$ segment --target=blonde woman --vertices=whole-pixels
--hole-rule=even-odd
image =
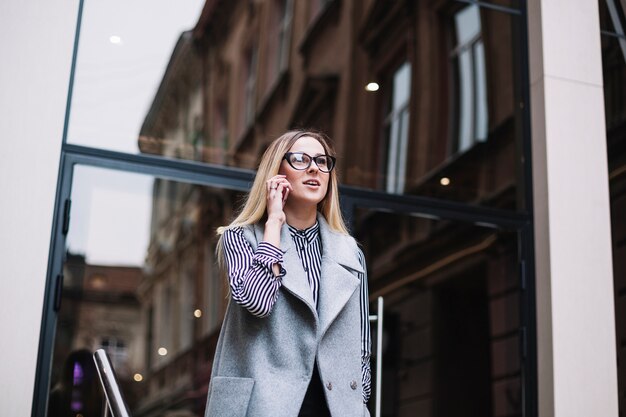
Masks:
[[[340,211],[334,151],[326,137],[316,132],[290,131],[273,141],[264,154],[249,196],[240,214],[229,226],[219,228],[218,256],[227,271],[231,295],[216,350],[208,396],[206,416],[211,417],[294,417],[321,416],[360,417],[369,415],[365,405],[370,395],[370,337],[366,271],[363,254],[347,231]]]

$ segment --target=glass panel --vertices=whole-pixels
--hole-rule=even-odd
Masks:
[[[622,414],[626,407],[626,366],[620,365],[626,363],[626,218],[624,214],[626,210],[626,39],[605,35],[601,35],[602,49],[606,131],[611,206],[612,246],[615,305],[616,341],[617,361],[619,365],[617,369],[618,375],[619,409]],[[600,0],[601,16],[604,2]]]
[[[622,0],[599,0],[600,28],[605,31],[613,33],[618,35],[625,36],[626,32],[626,21],[625,17],[626,9],[626,3]]]
[[[464,8],[456,13],[454,18],[455,22],[457,39],[456,44],[460,45],[468,43],[475,37],[480,35],[481,31],[479,6],[472,5]]]
[[[132,415],[165,415],[174,411],[202,417],[214,348],[227,300],[225,281],[217,269],[214,256],[216,241],[215,227],[226,223],[241,194],[237,192],[188,184],[143,175],[79,166],[75,168],[72,190],[71,226],[67,239],[62,302],[58,317],[52,367],[49,416],[79,415],[102,416],[102,398],[91,354],[98,348],[105,348],[110,355]]]
[[[405,63],[395,72],[393,80],[393,102],[392,111],[397,111],[407,104],[410,97],[411,79],[411,67],[409,63]]]
[[[386,135],[384,141],[386,145],[385,154],[388,156],[383,167],[382,175],[386,177],[386,184],[385,191],[392,193],[402,193],[404,189],[406,170],[406,156],[408,140],[409,104],[411,92],[411,65],[406,61],[395,70],[389,84],[391,92],[388,101],[388,108],[386,109],[385,128]]]
[[[68,135],[68,142],[83,145],[133,153],[138,152],[140,131],[167,69],[170,76],[182,71],[171,58],[194,52],[188,51],[190,43],[190,32],[185,32],[193,27],[204,4],[204,0],[193,0],[177,2],[142,0],[131,2],[117,0],[102,2],[85,0],[84,5]]]
[[[160,0],[143,7],[86,1],[83,17],[68,138],[73,143],[128,152],[139,152],[254,169],[269,141],[291,127],[325,128],[340,152],[337,169],[344,183],[355,186],[513,210],[525,206],[521,200],[522,158],[518,153],[523,132],[521,33],[526,26],[519,16],[457,1],[415,3],[416,13],[407,15],[390,6],[369,7],[372,15],[345,15],[350,7],[333,8],[333,13],[321,14],[313,36],[307,37],[308,26],[291,24],[284,44],[297,49],[303,65],[293,65],[274,87],[273,77],[263,74],[277,59],[277,51],[268,46],[271,21],[262,10],[270,1],[242,2],[219,2],[203,8],[200,0],[190,1],[179,7]],[[307,2],[285,2],[291,5],[291,22],[306,22],[310,12]],[[348,36],[356,28],[363,28],[361,37]],[[399,126],[391,125],[391,108]],[[379,87],[366,91],[364,87],[373,82]],[[409,16],[430,16],[413,20]],[[410,43],[411,33],[419,35]],[[305,49],[300,43],[308,38]]]
[[[488,117],[488,105],[487,100],[485,58],[483,41],[478,41],[474,47],[474,68],[476,92],[476,112],[475,110],[476,131],[475,136],[477,141],[484,141],[487,139]]]
[[[458,152],[465,152],[473,145],[474,137],[473,125],[474,117],[474,104],[473,77],[471,61],[473,56],[467,51],[463,51],[457,59],[459,84],[458,88],[459,110],[459,120],[458,143],[455,147]]]
[[[517,254],[518,250],[516,233],[451,221],[358,208],[355,214],[356,239],[362,244],[368,265],[371,311],[375,311],[377,296],[384,296],[385,312],[383,343],[383,376],[382,412],[383,416],[442,416],[451,417],[472,415],[487,416],[521,416],[522,408],[520,340],[520,295]]]
[[[364,116],[359,123],[351,124],[350,136],[357,139],[341,142],[344,153],[339,163],[344,184],[454,201],[509,210],[519,210],[524,204],[520,190],[523,179],[523,157],[519,154],[523,137],[523,116],[524,112],[521,59],[520,31],[524,26],[518,16],[486,8],[454,2],[436,6],[427,2],[417,2],[417,13],[430,18],[418,32],[415,49],[410,44],[397,48],[399,54],[407,49],[412,56],[411,86],[414,94],[409,105],[406,154],[402,156],[406,168],[403,178],[403,187],[394,189],[389,184],[399,183],[395,179],[383,177],[395,173],[386,152],[391,144],[386,135],[394,132],[388,126],[388,115],[380,115],[372,121]],[[376,92],[364,90],[354,102],[355,114],[384,104],[391,95],[384,81]],[[382,66],[376,77],[382,80],[392,78],[394,66]],[[373,55],[369,65],[374,65],[377,58],[386,56],[382,51]],[[365,87],[372,79],[355,74],[363,79],[359,84]]]
[[[609,143],[610,148],[615,141],[624,141],[623,131],[619,129],[626,121],[626,39],[622,39],[606,35],[601,36],[602,48],[603,70],[605,109],[606,124]],[[616,135],[622,137],[615,138]]]

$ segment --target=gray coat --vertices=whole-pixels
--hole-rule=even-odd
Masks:
[[[359,287],[359,273],[365,275],[358,258],[358,248],[353,238],[331,231],[323,216],[318,215],[322,245],[321,275],[318,299],[318,310],[314,307],[311,289],[286,224],[281,231],[281,248],[284,252],[283,265],[286,271],[277,301],[268,317],[259,319],[233,301],[229,302],[217,345],[208,394],[206,417],[297,417],[312,374],[316,356],[328,406],[333,417],[360,417],[370,415],[363,403],[361,377],[361,349]],[[244,235],[254,250],[263,238],[263,226],[244,227]]]

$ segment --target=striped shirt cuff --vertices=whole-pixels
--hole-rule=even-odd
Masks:
[[[280,272],[277,277],[283,277],[286,273],[285,269],[282,267],[283,257],[283,253],[280,249],[268,242],[263,241],[258,244],[255,254],[253,258],[254,262],[264,266],[270,270],[272,270],[273,265],[277,263],[279,264]]]

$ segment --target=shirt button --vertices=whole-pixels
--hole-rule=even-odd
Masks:
[[[308,272],[308,268],[306,267],[304,267],[304,271],[307,272]]]
[[[332,390],[332,384],[333,383],[329,382],[328,383],[326,386],[329,391]]]
[[[351,380],[350,386],[352,390],[356,390],[357,388],[357,382],[353,380],[352,382]]]

